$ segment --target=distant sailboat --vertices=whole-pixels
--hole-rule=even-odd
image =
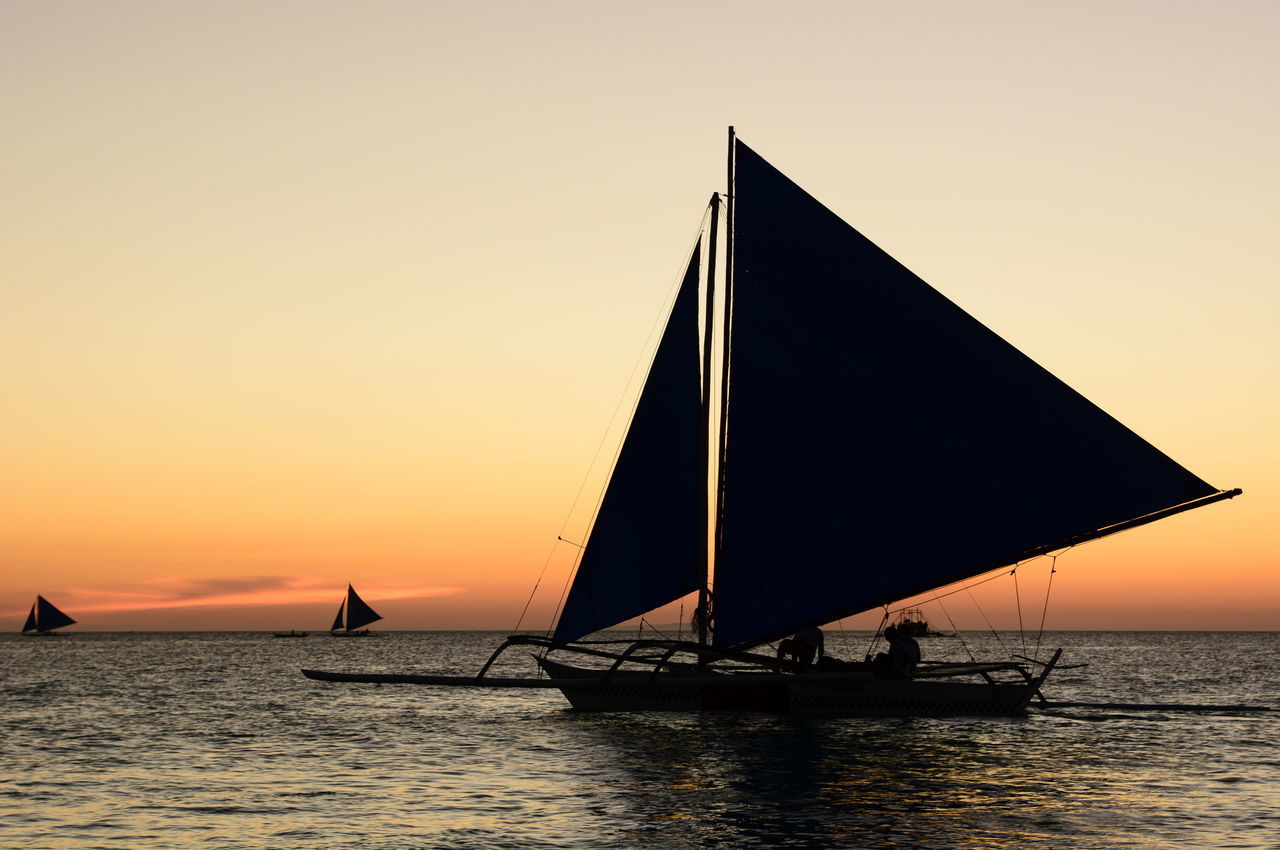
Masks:
[[[371,635],[366,626],[383,618],[362,600],[349,583],[347,593],[340,605],[330,630],[331,635],[337,637],[365,637]]]
[[[838,716],[1022,714],[1061,655],[1035,668],[1015,661],[919,664],[905,672],[858,660],[806,663],[756,648],[815,627],[1240,494],[1212,488],[970,316],[812,197],[734,135],[730,129],[723,309],[715,302],[719,193],[712,195],[705,276],[700,268],[701,240],[692,252],[552,637],[510,636],[475,677],[303,671],[311,679],[476,687],[559,688],[575,708],[595,710],[743,710]],[[583,640],[694,593],[697,640]],[[512,646],[536,646],[545,678],[487,678],[497,654]],[[546,657],[563,651],[610,666],[574,666]],[[720,351],[720,393],[711,392],[714,351]]]
[[[24,636],[57,636],[56,630],[73,624],[77,622],[39,594],[32,606],[21,631]]]

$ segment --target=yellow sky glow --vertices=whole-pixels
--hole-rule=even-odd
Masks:
[[[724,191],[724,127],[733,123],[749,144],[945,295],[1202,478],[1246,496],[1080,548],[1060,565],[1055,628],[1280,628],[1280,390],[1280,303],[1274,235],[1280,222],[1278,5],[1269,2],[886,5],[812,1],[782,16],[771,3],[385,2],[91,3],[54,0],[0,7],[0,186],[0,609],[17,620],[41,592],[88,628],[317,628],[347,582],[386,605],[386,628],[511,628],[537,582],[530,618],[546,627],[574,559],[557,535],[581,541],[601,485],[603,464],[591,465],[622,395],[712,191]],[[122,617],[129,603],[157,613],[199,608],[199,617]],[[217,581],[281,581],[222,593]]]

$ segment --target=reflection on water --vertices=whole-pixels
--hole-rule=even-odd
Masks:
[[[492,635],[405,633],[364,641],[276,641],[261,635],[83,635],[57,642],[0,638],[4,708],[0,731],[0,845],[57,848],[178,846],[302,848],[681,847],[1272,847],[1279,819],[1275,717],[1067,711],[1021,719],[806,720],[756,715],[575,714],[554,692],[486,692],[313,683],[298,675],[297,668],[475,671],[497,641]],[[1054,635],[1087,670],[1064,671],[1051,695],[1065,700],[1275,702],[1280,635],[1097,634]],[[935,658],[962,651],[955,645],[931,642],[925,649]],[[527,659],[512,655],[498,675],[525,670]],[[1242,662],[1220,670],[1225,651]]]
[[[637,825],[653,821],[653,827],[638,827],[633,835],[674,838],[669,822],[695,822],[691,828],[675,831],[692,846],[933,846],[966,847],[988,846],[996,839],[1024,846],[1060,838],[1062,833],[1045,827],[1066,816],[1050,782],[1036,778],[1039,766],[1027,764],[1029,753],[1008,753],[1009,746],[1024,737],[1016,730],[997,741],[984,741],[983,726],[992,722],[903,720],[841,721],[735,716],[707,716],[672,722],[670,718],[586,716],[574,719],[599,749],[616,754],[610,761],[612,775],[596,779],[615,787]],[[996,721],[1010,727],[1022,721]]]
[[[1170,745],[1159,722],[1133,720],[1140,728],[1120,735],[1119,750],[1100,752],[1090,723],[1050,718],[1007,721],[925,720],[831,721],[739,716],[694,717],[681,720],[627,716],[574,716],[575,734],[611,758],[590,780],[614,791],[635,824],[630,834],[691,846],[921,847],[1060,846],[1065,838],[1093,847],[1161,846],[1185,832],[1189,846],[1266,846],[1261,834],[1248,843],[1248,830],[1213,808],[1203,775],[1183,776],[1178,768],[1192,759],[1160,754]],[[1278,815],[1277,801],[1264,802],[1266,786],[1256,772],[1251,780],[1254,808],[1249,819],[1256,821],[1259,810]],[[1209,804],[1197,812],[1196,797]],[[1163,822],[1175,811],[1177,823]]]

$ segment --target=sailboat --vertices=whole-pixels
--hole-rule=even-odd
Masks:
[[[1046,662],[921,663],[905,676],[867,662],[802,663],[760,648],[810,627],[820,626],[1237,495],[1209,486],[973,318],[815,199],[729,131],[728,196],[712,195],[708,227],[693,249],[553,634],[510,636],[474,677],[302,671],[311,679],[476,687],[559,688],[574,708],[592,710],[744,710],[832,716],[1015,715],[1023,713],[1058,661],[1060,649]],[[608,640],[588,637],[695,593],[696,640]],[[497,657],[512,646],[536,646],[539,677],[497,678],[487,674]],[[717,247],[721,206],[725,213],[723,260]],[[720,372],[719,393],[713,393],[712,371]],[[716,301],[718,272],[725,291]]]
[[[58,636],[56,630],[76,623],[76,621],[43,597],[38,594],[28,614],[21,631],[24,636]]]
[[[365,603],[349,583],[347,591],[340,605],[330,630],[330,635],[336,637],[368,637],[370,633],[366,626],[383,618]]]

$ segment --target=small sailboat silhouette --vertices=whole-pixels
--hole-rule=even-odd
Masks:
[[[346,595],[340,605],[330,630],[331,635],[337,637],[368,637],[370,633],[366,626],[383,618],[364,602],[349,583]]]
[[[36,600],[31,607],[21,631],[24,636],[57,636],[54,630],[74,624],[76,621],[47,600],[43,596],[37,595]]]

